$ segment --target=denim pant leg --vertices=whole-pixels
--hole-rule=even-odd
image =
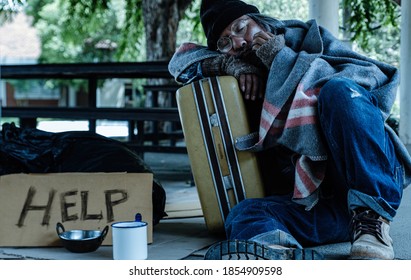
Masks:
[[[263,198],[246,199],[234,207],[228,216],[225,225],[227,237],[229,239],[252,240],[267,245],[275,244],[280,245],[299,248],[309,246],[313,246],[327,243],[348,241],[349,237],[348,228],[350,217],[347,210],[346,201],[333,197],[326,199],[321,199],[319,203],[310,211],[306,211],[304,206],[297,204],[291,200],[291,195],[282,195]]]
[[[350,80],[343,78],[335,78],[326,83],[322,88],[319,97],[319,116],[323,133],[330,150],[330,160],[333,160],[348,189],[348,203],[350,208],[361,207],[367,207],[372,209],[382,216],[389,220],[393,219],[400,204],[402,196],[402,174],[403,170],[398,160],[394,150],[393,144],[384,127],[384,117],[378,107],[376,98],[367,90]]]

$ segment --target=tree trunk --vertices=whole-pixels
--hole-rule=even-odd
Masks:
[[[188,6],[194,1],[192,0],[143,0],[143,7],[144,23],[146,38],[146,47],[147,59],[148,61],[159,60],[169,60],[172,56],[176,47],[176,35],[179,22]]]
[[[143,0],[143,10],[144,24],[146,39],[146,61],[166,61],[170,60],[176,49],[176,36],[179,22],[185,12],[186,8],[190,5],[193,0]],[[146,122],[144,131],[156,133],[156,130],[164,132],[168,132],[172,130],[172,125],[170,122],[160,123],[153,122],[149,123]],[[158,106],[163,107],[169,107],[171,104],[171,98],[176,98],[165,92],[159,92],[157,99]],[[160,85],[170,83],[170,80],[158,79],[151,79],[146,82],[150,85]],[[145,106],[149,107],[153,106],[154,96],[152,92],[147,92]]]

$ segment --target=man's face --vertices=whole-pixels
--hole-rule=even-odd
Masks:
[[[257,23],[248,16],[244,15],[230,23],[223,31],[217,43],[217,47],[220,52],[229,54],[230,55],[237,55],[243,51],[251,48],[251,46],[254,36],[257,32],[264,31]]]

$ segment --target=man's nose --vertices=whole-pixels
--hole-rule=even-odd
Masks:
[[[243,37],[239,37],[233,36],[231,37],[233,44],[233,48],[234,50],[238,50],[245,47],[246,45],[247,47],[247,42]]]

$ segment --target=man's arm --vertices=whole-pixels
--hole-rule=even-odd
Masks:
[[[185,43],[179,47],[169,63],[169,70],[176,80],[178,82],[186,84],[206,77],[228,75],[234,76],[238,80],[240,88],[244,95],[245,99],[255,100],[264,96],[265,85],[264,76],[261,69],[238,58],[209,50],[205,47],[192,43]]]
[[[208,50],[206,47],[197,44],[191,43],[183,43],[176,51],[170,61],[168,67],[170,74],[174,77],[177,82],[185,84],[189,83],[207,76],[202,73],[201,63],[203,60],[219,56],[218,52]]]

